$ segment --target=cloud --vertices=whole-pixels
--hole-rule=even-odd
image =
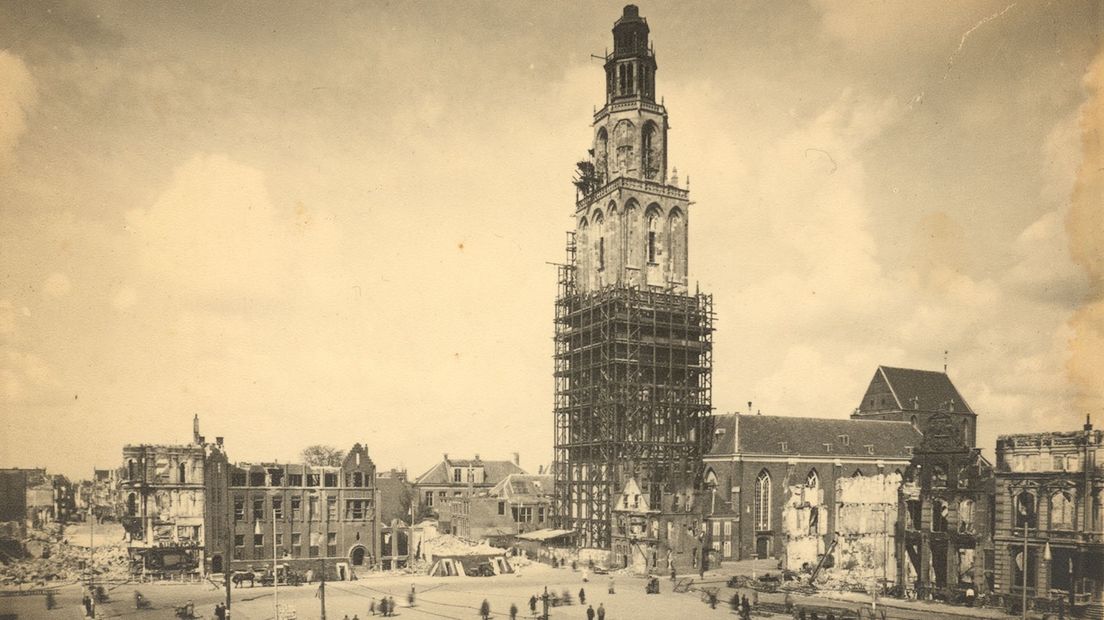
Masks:
[[[49,296],[57,298],[63,297],[69,294],[72,289],[71,283],[68,277],[63,273],[55,272],[48,276],[43,285],[43,292]]]
[[[0,172],[4,169],[12,151],[27,127],[27,117],[37,101],[37,90],[35,81],[23,60],[19,57],[6,50],[0,50]]]
[[[1081,132],[1081,164],[1077,171],[1069,212],[1065,224],[1072,258],[1088,278],[1088,299],[1074,314],[1070,321],[1073,333],[1069,341],[1070,356],[1067,366],[1070,381],[1079,388],[1076,404],[1081,411],[1098,412],[1104,409],[1104,383],[1101,379],[1101,370],[1104,366],[1104,209],[1104,170],[1099,166],[1104,156],[1104,54],[1099,52],[1082,80],[1089,96],[1080,109],[1079,121]]]

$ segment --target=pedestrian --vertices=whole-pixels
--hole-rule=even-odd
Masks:
[[[349,620],[349,617],[346,613],[343,617],[343,620]]]
[[[53,610],[56,606],[56,601],[54,593],[51,589],[46,593],[45,604],[47,610]]]
[[[572,560],[572,565],[571,563],[572,571],[577,571],[577,562],[576,560]]]
[[[586,594],[584,589],[580,587],[579,594],[579,599],[580,605],[585,604],[586,602]]]
[[[974,590],[972,586],[968,586],[965,593],[965,601],[968,607],[973,607],[976,595]]]
[[[793,610],[793,600],[791,594],[788,592],[786,592],[784,598],[783,604],[786,612],[789,613]]]
[[[91,616],[90,598],[86,591],[82,596],[82,605],[85,611],[84,615],[87,617]]]
[[[738,593],[734,593],[730,601],[731,609],[733,613],[739,613],[740,602]]]
[[[742,596],[741,606],[742,608],[742,613],[745,620],[750,620],[751,616],[751,606],[749,601],[746,596]]]
[[[385,617],[389,615],[388,604],[387,597],[381,597],[381,600],[379,606],[380,615]]]
[[[615,585],[614,578],[611,576],[609,580],[608,590],[608,594],[612,595],[615,594]]]
[[[408,606],[412,608],[415,606],[415,590],[413,584],[408,594]]]
[[[490,605],[487,599],[484,599],[481,604],[480,609],[480,615],[483,620],[488,620],[490,616]]]
[[[717,599],[717,593],[710,591],[708,594],[708,602],[711,609],[716,609]]]
[[[674,567],[672,565],[670,573],[670,578],[673,583],[676,579],[676,571]]]
[[[358,615],[354,613],[352,620],[359,620]]]
[[[592,606],[588,606],[586,613],[587,620],[594,620],[595,615],[595,611]]]
[[[597,610],[597,620],[605,620],[606,610],[601,602]]]
[[[518,612],[518,608],[517,608],[516,604],[512,603],[509,610],[509,614],[510,620],[516,620]]]
[[[532,613],[536,614],[537,597],[533,594],[529,600],[529,607]]]
[[[376,603],[373,596],[370,600],[369,611],[372,616],[376,616]]]

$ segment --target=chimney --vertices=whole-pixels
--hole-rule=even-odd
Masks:
[[[513,458],[513,462],[516,466],[520,467],[520,456],[519,452],[513,452],[512,454]]]
[[[448,461],[448,453],[443,453],[443,460]]]
[[[218,446],[222,446],[224,441],[224,437],[220,436],[216,436],[216,443]]]
[[[479,454],[475,454],[474,457],[474,461],[478,462],[480,461],[480,457]]]
[[[1093,426],[1090,420],[1090,415],[1086,413],[1085,423],[1083,427],[1084,431],[1091,431],[1093,430]]]
[[[199,421],[198,414],[195,414],[193,420],[193,443],[197,444],[202,443],[201,440],[199,428]]]

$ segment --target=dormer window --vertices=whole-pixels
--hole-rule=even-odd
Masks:
[[[864,446],[866,450],[869,455],[874,455],[875,453],[874,445],[873,444],[869,444]]]
[[[838,438],[840,442],[843,446],[848,446],[850,445],[849,440],[849,436],[845,434],[843,435],[839,435]]]
[[[905,446],[904,448],[906,455],[911,456],[913,456],[913,446]]]
[[[788,442],[784,441],[783,441],[781,442],[780,443],[780,451],[784,453],[788,451]]]
[[[826,453],[831,453],[832,451],[832,444],[830,443],[826,443],[822,444],[824,448]]]

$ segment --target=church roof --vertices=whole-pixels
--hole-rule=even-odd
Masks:
[[[939,411],[965,413],[974,413],[945,372],[878,366],[872,385],[881,379],[888,385],[899,410]],[[861,411],[867,411],[866,398],[860,406]]]
[[[920,445],[923,435],[907,422],[757,415],[725,414],[715,416],[714,442],[709,456],[729,456],[735,454],[756,454],[810,456],[827,456],[834,455],[891,458],[910,458],[910,448]]]

